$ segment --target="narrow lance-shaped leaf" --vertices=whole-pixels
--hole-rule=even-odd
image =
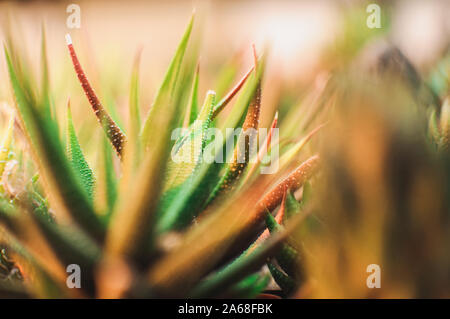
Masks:
[[[219,183],[213,191],[208,201],[208,204],[215,199],[219,194],[231,190],[236,182],[242,175],[250,159],[250,152],[256,149],[257,136],[256,131],[258,129],[261,104],[261,87],[262,75],[258,80],[256,90],[248,108],[246,116],[243,124],[242,131],[238,139],[238,143],[235,148],[233,155],[232,162],[228,165],[227,169]],[[255,69],[258,63],[255,50],[254,49],[255,57]]]
[[[89,82],[81,66],[73,46],[71,37],[67,33],[66,38],[67,44],[71,57],[74,67],[76,73],[83,89],[96,116],[103,128],[110,141],[114,147],[119,157],[121,156],[124,144],[126,139],[125,135],[118,126],[112,119],[103,106],[100,102]]]
[[[80,145],[78,141],[73,123],[70,106],[70,102],[69,100],[67,113],[68,121],[67,125],[68,131],[67,130],[68,138],[68,143],[67,145],[69,157],[72,165],[74,169],[78,175],[82,183],[84,189],[90,200],[92,200],[93,196],[94,181],[94,177],[93,173],[86,160],[84,156]]]
[[[21,48],[16,46],[14,42],[15,37],[12,32],[11,28],[11,21],[7,21],[5,25],[4,35],[5,35],[4,49],[7,49],[9,54],[9,59],[16,69],[18,74],[22,75],[21,79],[20,84],[25,95],[28,99],[33,100],[37,100],[37,94],[36,90],[37,86],[32,84],[33,73],[31,65],[29,64],[29,60],[19,58],[20,56]]]
[[[248,252],[250,252],[259,245],[265,240],[270,237],[270,233],[271,231],[270,227],[267,227],[264,231],[258,238],[255,242],[248,250]],[[280,207],[279,212],[278,210],[277,214],[274,219],[276,223],[281,224],[284,218],[286,209],[285,200],[286,202],[286,193],[283,197]],[[267,213],[270,214],[270,212]]]
[[[49,71],[47,50],[46,39],[46,35],[44,26],[42,26],[41,52],[41,97],[40,95],[41,104],[40,108],[44,118],[46,118],[49,120],[53,120],[57,128],[59,125],[58,121],[56,121],[56,111],[55,102],[54,104],[51,97],[50,86],[50,82]]]
[[[302,206],[296,199],[292,192],[288,190],[286,198],[286,220],[288,220],[293,216],[295,215],[301,210]],[[310,189],[309,188],[310,183],[309,182],[305,182],[303,186],[303,192],[304,196],[305,196],[307,192],[305,192],[306,188]],[[304,199],[306,203],[306,198],[304,198]]]
[[[113,162],[114,158],[112,146],[105,135],[101,135],[100,148],[98,154],[95,173],[96,172],[94,200],[94,206],[106,223],[108,223],[114,208],[118,194],[118,182]],[[126,145],[129,147],[130,143]]]
[[[130,125],[129,130],[130,140],[136,141],[139,135],[141,123],[140,112],[140,101],[139,96],[140,92],[139,87],[139,67],[141,54],[142,50],[139,50],[135,58],[131,79],[130,90],[129,111]]]
[[[310,201],[312,196],[312,188],[311,184],[308,180],[307,182],[305,182],[303,186],[302,197],[300,201],[301,202],[298,202],[293,194],[292,194],[288,197],[287,206],[288,209],[286,213],[290,215],[286,218],[289,218],[303,210]],[[300,205],[297,206],[296,203]]]
[[[298,245],[294,245],[290,243],[285,242],[277,253],[275,257],[278,263],[281,267],[288,275],[298,277],[297,275],[301,272],[301,268],[298,262],[299,260]],[[266,223],[267,227],[271,234],[278,232],[283,231],[284,228],[269,212],[266,216]]]
[[[121,196],[112,217],[106,243],[106,250],[113,255],[125,255],[136,262],[143,264],[147,263],[148,253],[152,244],[151,231],[163,185],[163,179],[170,153],[170,140],[172,132],[179,120],[180,106],[175,100],[173,95],[177,95],[176,80],[182,66],[183,56],[187,46],[192,27],[193,15],[171,63],[141,132],[142,146],[145,150],[139,167],[135,174],[128,172],[128,176],[122,177]]]
[[[262,292],[267,286],[270,280],[270,274],[261,275],[257,273],[249,276],[233,286],[228,291],[223,297],[230,298],[250,298],[248,299],[254,298]]]
[[[291,161],[292,159],[296,157],[305,146],[317,132],[318,132],[327,124],[321,124],[314,129],[304,137],[285,153],[279,158],[279,167],[282,168],[286,167]]]
[[[221,65],[220,70],[218,70],[216,80],[214,84],[214,87],[217,94],[218,99],[221,100],[225,96],[227,92],[230,88],[235,80],[243,60],[243,55],[246,47],[242,47],[235,53],[233,55],[228,61]]]
[[[277,266],[272,263],[267,263],[268,267],[271,274],[275,281],[283,291],[286,295],[288,295],[292,292],[293,292],[297,285],[294,279],[293,279],[281,271]]]
[[[176,158],[174,162],[172,159],[169,163],[167,172],[168,178],[166,183],[165,190],[176,187],[185,181],[191,175],[201,159],[206,140],[206,132],[210,127],[212,110],[214,105],[215,95],[215,91],[209,91],[206,96],[203,106],[196,120],[190,127],[187,132],[176,141],[172,151],[172,158]]]
[[[122,168],[123,175],[126,179],[136,172],[137,167],[142,159],[142,153],[140,137],[141,122],[140,111],[140,99],[139,76],[139,66],[142,49],[139,49],[135,57],[131,75],[128,111],[129,114],[128,119],[128,130],[127,128],[128,136],[127,143],[124,153],[123,151]]]
[[[11,82],[16,100],[16,103],[21,120],[32,148],[36,153],[36,160],[42,171],[46,182],[49,186],[59,208],[70,213],[74,220],[82,226],[90,235],[101,241],[104,234],[104,225],[95,213],[91,204],[86,194],[83,190],[69,162],[66,157],[62,146],[57,127],[53,120],[43,116],[37,108],[38,102],[32,99],[30,94],[26,94],[21,83],[23,76],[21,73],[17,74],[7,49],[5,47],[5,53]],[[64,179],[60,178],[64,175]]]
[[[198,62],[196,69],[192,86],[191,91],[190,98],[187,110],[186,111],[185,118],[183,122],[183,128],[187,128],[194,122],[198,115],[198,93],[199,75],[199,71],[200,65]]]
[[[50,108],[50,94],[49,87],[50,85],[48,63],[47,52],[46,39],[46,35],[44,27],[42,27],[41,52],[41,86],[42,86],[41,90],[41,94],[44,108],[44,112],[51,113],[52,111]]]
[[[276,128],[278,120],[278,112],[276,112],[273,120],[268,134],[259,151],[258,152],[255,162],[251,164],[241,185],[245,185],[245,184],[252,176],[264,157],[267,153],[271,145],[272,137]]]
[[[223,98],[215,105],[212,117],[213,121],[240,90],[254,69],[254,67],[251,67],[247,72],[239,81],[227,94],[224,98]]]
[[[113,151],[111,148],[111,146],[105,138],[103,140],[102,160],[102,164],[104,172],[105,194],[107,206],[107,216],[108,218],[113,211],[116,202],[118,193],[117,179],[116,174],[114,170],[113,159]]]
[[[438,145],[439,144],[440,136],[440,132],[438,123],[437,118],[436,111],[433,109],[430,114],[428,125],[429,132],[429,136],[432,140],[434,142]]]
[[[273,257],[278,252],[280,247],[291,233],[303,220],[305,218],[306,214],[304,215],[300,215],[293,219],[289,226],[285,229],[272,236],[250,254],[244,258],[238,258],[233,262],[225,267],[220,271],[213,274],[197,285],[190,294],[192,297],[197,298],[213,295],[226,287],[231,283],[244,277],[259,269],[267,260],[267,258]]]
[[[152,106],[146,119],[141,133],[141,137],[144,147],[148,147],[150,142],[151,131],[154,127],[158,127],[157,114],[161,112],[162,108],[166,107],[165,103],[166,103],[173,99],[172,94],[175,89],[181,65],[191,33],[194,19],[194,15],[192,15],[191,19],[179,45],[167,71],[162,84],[158,91]]]
[[[252,216],[255,224],[258,224],[264,216],[267,210],[271,211],[277,207],[281,202],[284,195],[287,190],[294,191],[303,185],[308,180],[312,177],[319,167],[319,155],[314,155],[304,162],[291,173],[287,177],[268,192],[258,203]]]
[[[200,60],[199,54],[201,39],[200,32],[193,32],[189,41],[189,45],[183,58],[181,67],[175,83],[174,92],[172,95],[174,101],[180,108],[176,123],[176,127],[184,127],[184,121],[186,118],[187,112],[192,96],[192,89],[195,82],[196,73],[199,66]],[[202,105],[197,105],[197,107],[191,115],[190,121],[194,122]],[[201,30],[202,21],[200,21],[200,25],[197,26],[197,30]]]
[[[101,252],[100,247],[90,238],[77,228],[70,226],[61,226],[54,222],[49,220],[45,214],[38,214],[35,209],[35,214],[32,215],[36,223],[46,240],[57,256],[65,265],[76,263],[83,269],[83,273],[82,284],[84,289],[93,293],[94,291],[94,267],[100,258]]]

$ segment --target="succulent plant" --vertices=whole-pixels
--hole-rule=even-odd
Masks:
[[[228,161],[203,162],[201,155],[208,143],[215,140],[206,135],[208,128],[217,126],[217,118],[234,97],[238,95],[221,128],[258,128],[265,58],[255,56],[255,64],[229,92],[219,99],[214,91],[207,92],[203,105],[199,105],[199,69],[195,62],[184,59],[192,31],[193,16],[176,51],[148,114],[141,126],[139,98],[139,58],[134,64],[131,81],[128,125],[126,130],[121,129],[94,91],[80,63],[70,36],[66,40],[76,74],[104,133],[104,141],[97,150],[99,154],[99,170],[93,169],[85,157],[71,113],[77,105],[68,106],[65,138],[61,134],[63,126],[58,120],[52,96],[46,50],[45,33],[42,34],[41,84],[39,91],[26,60],[19,53],[10,37],[4,49],[11,85],[15,100],[16,120],[12,119],[4,139],[1,156],[2,189],[0,206],[1,242],[20,266],[23,279],[18,283],[29,296],[48,297],[255,297],[266,288],[271,276],[260,272],[261,267],[273,257],[284,270],[269,262],[271,272],[288,294],[293,286],[282,284],[283,280],[296,283],[299,275],[294,266],[298,248],[288,237],[308,214],[292,194],[311,178],[318,167],[319,157],[315,155],[301,163],[298,154],[308,140],[301,141],[280,157],[278,173],[272,176],[258,174],[263,159],[277,144],[271,139],[277,123],[275,119],[256,161],[251,161],[248,139],[241,145],[237,143],[233,157]],[[12,190],[6,186],[16,173],[13,169],[5,172],[5,162],[14,160],[29,168],[21,175],[22,186]],[[70,289],[66,284],[68,274],[66,268],[74,263],[81,269],[81,289]],[[186,129],[173,144],[171,133],[181,125]],[[11,263],[2,255],[2,268],[11,273]],[[224,142],[213,150],[215,157],[227,148]],[[14,134],[17,140],[26,140],[24,148],[11,142]],[[270,218],[283,201],[279,212],[286,218]],[[171,155],[178,155],[187,160],[177,163]],[[265,219],[270,230],[254,241],[265,228]],[[244,153],[243,162],[237,158],[238,150]],[[107,204],[98,205],[99,197]],[[192,146],[201,145],[200,152]]]
[[[97,95],[83,68],[86,59],[77,56],[76,45],[67,34],[68,63],[74,65],[69,76],[80,81],[77,94],[84,92],[94,115],[64,86],[61,92],[51,87],[45,35],[42,31],[40,81],[33,76],[34,69],[10,34],[4,48],[14,106],[0,111],[8,114],[2,133],[0,156],[0,248],[0,296],[63,298],[80,297],[116,298],[215,297],[249,298],[258,297],[449,297],[450,156],[449,147],[450,105],[448,51],[428,78],[411,63],[403,53],[380,36],[388,29],[357,31],[362,15],[355,11],[355,17],[345,18],[344,34],[324,56],[323,69],[314,84],[281,93],[272,113],[263,108],[268,87],[275,81],[266,70],[266,52],[259,55],[253,45],[254,61],[238,76],[243,63],[235,56],[226,64],[201,101],[200,67],[192,15],[146,117],[141,117],[140,51],[136,56],[132,67],[127,107],[117,111],[112,94]],[[378,264],[382,270],[382,287],[372,290],[366,285],[367,265]],[[257,153],[248,132],[260,128],[260,116],[268,126],[267,134],[259,134]],[[99,122],[100,126],[81,125],[76,116],[83,112]],[[73,271],[78,265],[81,288],[73,287]],[[269,164],[278,168],[269,174],[261,173]],[[292,96],[301,96],[297,105],[292,101]],[[211,129],[225,137],[221,140]]]

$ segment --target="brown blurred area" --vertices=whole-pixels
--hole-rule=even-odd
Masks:
[[[223,63],[238,54],[242,55],[242,74],[252,62],[251,44],[255,43],[259,52],[269,46],[268,78],[272,79],[263,101],[266,105],[262,116],[263,124],[268,125],[278,96],[278,91],[283,85],[298,91],[299,86],[309,85],[323,68],[328,66],[321,53],[332,45],[340,34],[345,16],[354,7],[361,6],[364,15],[366,3],[362,1],[336,1],[330,0],[308,1],[264,0],[224,1],[215,0],[207,1],[196,0],[190,1],[155,1],[131,0],[123,1],[82,0],[78,1],[0,1],[0,20],[3,26],[9,20],[13,29],[25,44],[31,58],[39,59],[41,24],[46,25],[51,69],[51,79],[57,89],[77,85],[74,77],[61,76],[61,70],[71,70],[65,46],[64,35],[70,33],[79,50],[87,72],[99,91],[104,87],[111,87],[118,94],[117,99],[125,102],[126,96],[120,96],[117,92],[126,92],[133,57],[139,49],[143,48],[141,65],[144,87],[142,101],[148,108],[190,14],[195,9],[197,13],[197,26],[201,39],[201,90],[205,92],[211,88]],[[380,4],[388,3],[389,12],[382,11],[382,15],[392,15],[392,23],[382,28],[390,28],[390,38],[417,67],[427,67],[448,46],[450,30],[448,15],[450,3],[444,0],[410,1],[381,1]],[[81,29],[70,29],[65,25],[69,14],[65,9],[72,3],[81,6]],[[7,81],[0,82],[0,99],[5,100],[8,95]],[[6,72],[5,64],[0,63],[0,75],[2,79]],[[363,23],[359,28],[368,29]],[[1,50],[0,59],[4,60]],[[0,34],[1,41],[5,34]]]
[[[309,80],[320,66],[320,51],[330,44],[340,31],[342,14],[356,5],[366,6],[364,1],[337,1],[329,0],[309,1],[265,0],[224,1],[216,0],[207,1],[195,0],[151,1],[135,0],[120,1],[82,0],[78,1],[0,1],[0,17],[3,22],[7,14],[13,15],[12,21],[21,26],[22,34],[32,51],[39,41],[32,41],[40,36],[40,26],[44,20],[48,30],[49,43],[55,46],[52,55],[56,60],[64,43],[64,34],[70,31],[75,41],[86,41],[94,60],[107,62],[120,56],[131,57],[141,45],[144,49],[144,69],[151,70],[149,79],[156,81],[166,68],[164,62],[168,62],[190,13],[195,8],[204,26],[202,51],[203,63],[214,66],[225,56],[230,56],[243,49],[247,59],[251,61],[250,45],[255,42],[260,49],[267,43],[271,48],[273,66],[285,76]],[[450,24],[448,18],[450,2],[443,0],[387,1],[393,9],[392,39],[415,64],[422,65],[430,61],[449,44]],[[65,23],[68,16],[65,9],[72,3],[81,6],[81,29],[68,29]]]

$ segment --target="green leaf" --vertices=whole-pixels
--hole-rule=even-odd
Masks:
[[[41,214],[35,210],[34,218],[36,222],[49,245],[53,250],[59,259],[64,265],[77,264],[83,269],[82,285],[87,291],[94,292],[94,272],[96,263],[99,261],[101,254],[101,249],[93,240],[82,231],[75,227],[71,226],[62,226],[49,219],[46,214]]]
[[[312,195],[312,187],[310,182],[308,181],[306,181],[303,186],[302,198],[300,202],[300,209],[304,209],[304,207],[308,204],[311,199]],[[294,198],[295,200],[295,197]]]
[[[83,187],[87,194],[89,199],[92,201],[93,196],[94,180],[94,176],[92,171],[84,157],[83,153],[78,141],[73,123],[70,107],[69,104],[67,118],[68,116],[68,143],[67,145],[69,158],[71,162],[72,166],[79,177],[81,181]]]
[[[41,100],[43,101],[43,105],[44,109],[43,112],[45,112],[47,116],[51,117],[51,116],[55,117],[56,116],[54,107],[51,103],[50,90],[50,86],[49,73],[48,62],[46,42],[46,35],[44,26],[42,26],[41,45],[41,75],[42,73],[41,80]]]
[[[223,268],[207,277],[206,279],[201,282],[191,291],[190,296],[194,298],[200,298],[208,296],[215,295],[221,291],[229,287],[234,283],[257,271],[266,263],[267,259],[275,255],[286,237],[292,229],[280,232],[270,238],[261,245],[256,248],[248,255],[245,253]],[[298,223],[301,219],[297,219]]]
[[[153,222],[161,195],[164,174],[170,155],[170,138],[173,130],[179,121],[179,116],[181,108],[177,96],[182,88],[176,85],[179,71],[185,71],[182,65],[182,59],[187,46],[192,27],[193,15],[174,57],[171,63],[141,132],[141,139],[144,150],[139,168],[135,171],[128,169],[122,177],[122,187],[121,197],[112,217],[107,237],[106,248],[108,252],[114,255],[125,255],[141,264],[147,264],[149,256],[147,252],[151,249],[152,241],[152,230],[155,226]]]
[[[297,201],[295,197],[290,190],[289,192],[288,190],[286,197],[286,220],[288,220],[293,216],[297,214],[301,209],[302,205]],[[303,187],[305,191],[306,182]]]
[[[297,157],[300,152],[311,139],[318,132],[327,124],[321,124],[314,129],[293,146],[279,158],[279,169],[282,169],[291,163],[293,159]]]
[[[29,139],[30,144],[34,148],[39,157],[39,164],[51,188],[51,193],[59,198],[58,204],[62,204],[58,208],[66,210],[73,218],[78,223],[92,236],[100,241],[104,234],[104,226],[94,211],[92,206],[66,156],[60,140],[57,126],[52,119],[44,117],[39,111],[38,103],[26,89],[22,81],[24,75],[21,73],[17,73],[17,69],[13,64],[8,50],[5,46],[5,52],[10,78],[17,104],[18,112]]]
[[[130,140],[134,141],[138,138],[140,130],[141,125],[140,110],[140,101],[139,97],[140,93],[139,86],[139,65],[140,61],[141,51],[139,51],[136,56],[131,77],[129,104],[129,111],[130,125],[129,130]]]
[[[209,91],[206,96],[204,104],[196,120],[189,128],[187,132],[178,138],[172,150],[172,158],[168,165],[167,180],[165,189],[171,189],[178,186],[187,180],[187,179],[194,171],[201,159],[206,140],[206,132],[210,127],[212,111],[214,104],[215,96],[215,92]],[[176,161],[172,161],[175,156]]]
[[[184,54],[191,34],[194,18],[193,14],[175,54],[166,73],[165,77],[161,86],[158,91],[152,106],[146,119],[141,133],[142,143],[144,147],[148,147],[151,140],[151,132],[153,128],[158,126],[158,114],[162,112],[160,111],[168,105],[165,104],[172,99],[171,95],[174,93]]]
[[[231,287],[227,293],[225,294],[226,298],[242,298],[246,299],[246,298],[250,299],[254,298],[260,294],[267,286],[270,280],[270,275],[266,274],[267,275],[253,274]]]
[[[238,73],[240,66],[241,60],[241,54],[237,54],[224,64],[223,64],[217,74],[218,74],[215,83],[214,87],[217,94],[218,99],[220,100],[226,95],[226,91],[230,88]]]
[[[297,284],[294,279],[293,279],[284,273],[276,266],[272,263],[267,263],[270,272],[275,281],[283,291],[286,295],[288,295],[294,291],[297,286]]]
[[[282,245],[280,250],[275,257],[278,263],[283,270],[290,276],[297,277],[301,271],[301,266],[299,262],[299,254],[297,249],[293,246],[286,243]]]
[[[265,223],[266,221],[266,225],[270,232],[271,233],[282,230],[283,228],[280,224],[279,225],[273,216],[270,212],[267,212],[266,218]]]
[[[214,157],[216,159],[211,162],[203,161],[199,164],[195,171],[180,187],[177,191],[177,195],[168,203],[168,206],[163,208],[164,212],[163,217],[157,220],[157,228],[158,232],[164,232],[173,229],[181,229],[190,223],[194,217],[204,209],[212,192],[220,180],[220,173],[226,161],[225,157],[227,146],[227,141],[231,140],[233,136],[233,132],[227,132],[224,128],[235,128],[240,126],[244,122],[247,111],[251,101],[256,91],[262,75],[262,62],[258,68],[257,72],[253,74],[245,84],[235,104],[228,117],[222,130],[225,138],[222,145],[215,150]]]
[[[219,101],[217,103],[214,108],[212,117],[214,120],[229,103],[233,98],[240,90],[243,86],[254,69],[254,67],[252,67],[225,96]]]
[[[193,81],[190,96],[190,98],[183,125],[184,129],[188,127],[194,122],[198,115],[198,95],[199,73],[199,65],[198,63],[196,70]]]
[[[118,185],[113,163],[113,158],[112,151],[111,147],[106,138],[103,138],[103,145],[102,154],[104,174],[105,190],[107,206],[107,212],[106,216],[109,217],[113,211],[114,206],[116,202],[118,194]]]
[[[279,251],[276,256],[277,261],[281,267],[287,274],[292,275],[296,274],[298,270],[298,262],[297,264],[299,254],[295,247],[288,243],[284,243]],[[278,224],[274,217],[269,213],[268,213],[266,217],[266,224],[271,234],[281,231],[285,228],[282,225]]]
[[[260,63],[257,63],[255,51],[255,66],[257,69],[257,79],[256,88],[250,100],[242,127],[242,131],[238,139],[233,155],[232,161],[228,164],[225,172],[208,199],[208,204],[221,194],[228,192],[233,189],[235,184],[243,175],[248,163],[250,159],[250,148],[257,140],[257,135],[247,136],[249,128],[251,131],[257,129],[259,124],[259,117],[261,106],[261,85],[263,70],[264,72],[265,59],[262,59]],[[245,75],[247,76],[250,74],[251,70]],[[244,145],[242,150],[242,144]],[[246,77],[244,77],[244,82]]]
[[[27,188],[28,195],[33,208],[34,214],[39,215],[43,219],[50,223],[54,223],[56,221],[52,215],[49,210],[49,205],[47,201],[39,192],[38,187],[39,189],[38,180],[38,175],[36,174],[33,178],[31,185],[28,185]]]
[[[433,142],[435,142],[437,145],[440,139],[440,135],[438,123],[437,118],[436,111],[433,109],[430,114],[428,125],[429,133],[429,135]]]

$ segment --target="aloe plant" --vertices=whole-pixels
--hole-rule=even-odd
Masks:
[[[14,118],[6,131],[3,143],[0,168],[3,172],[9,148],[14,150],[14,159],[31,166],[32,176],[24,175],[24,187],[19,197],[1,189],[0,214],[2,240],[23,271],[25,291],[29,296],[48,297],[212,297],[216,296],[254,297],[264,291],[271,277],[259,271],[269,260],[276,260],[283,270],[269,261],[269,271],[288,295],[301,283],[301,277],[295,269],[300,248],[291,242],[290,235],[308,214],[304,204],[308,190],[307,182],[318,169],[319,156],[314,155],[302,163],[299,159],[299,151],[311,136],[288,149],[281,161],[281,168],[275,176],[260,175],[258,169],[262,164],[262,157],[278,146],[271,141],[272,132],[277,125],[277,115],[262,150],[255,162],[250,162],[248,143],[244,144],[245,161],[237,162],[238,144],[230,162],[203,162],[200,155],[210,141],[205,132],[217,124],[216,117],[224,118],[224,128],[258,128],[263,88],[264,55],[258,59],[255,52],[255,62],[221,99],[213,90],[207,91],[203,105],[198,104],[200,70],[196,60],[185,60],[194,21],[192,17],[174,55],[148,114],[141,122],[140,108],[139,54],[133,66],[129,97],[129,125],[125,131],[120,128],[101,102],[83,69],[70,36],[66,37],[70,57],[77,77],[104,134],[98,153],[98,165],[94,167],[87,158],[77,134],[77,124],[72,118],[71,111],[82,106],[73,104],[67,108],[67,129],[63,135],[55,112],[49,76],[44,32],[41,47],[42,84],[39,91],[25,60],[9,40],[4,49],[19,124],[29,149],[25,150],[11,143],[14,132]],[[66,267],[72,264],[80,265],[82,289],[69,289],[66,284]],[[174,143],[171,139],[171,133],[181,124],[186,130]],[[109,289],[110,282],[128,277],[118,289]],[[291,193],[303,187],[303,200],[300,204]],[[213,151],[215,158],[226,149],[225,142]],[[255,243],[253,238],[264,231],[264,219],[269,229]],[[281,204],[280,213],[287,217],[270,219]],[[18,156],[22,151],[31,154],[32,162]],[[174,162],[173,155],[188,158],[187,162]],[[9,259],[2,259],[2,268],[11,269]],[[228,105],[232,105],[226,117],[221,113]],[[194,143],[201,146],[199,150],[193,150]],[[110,272],[120,268],[120,273]]]

